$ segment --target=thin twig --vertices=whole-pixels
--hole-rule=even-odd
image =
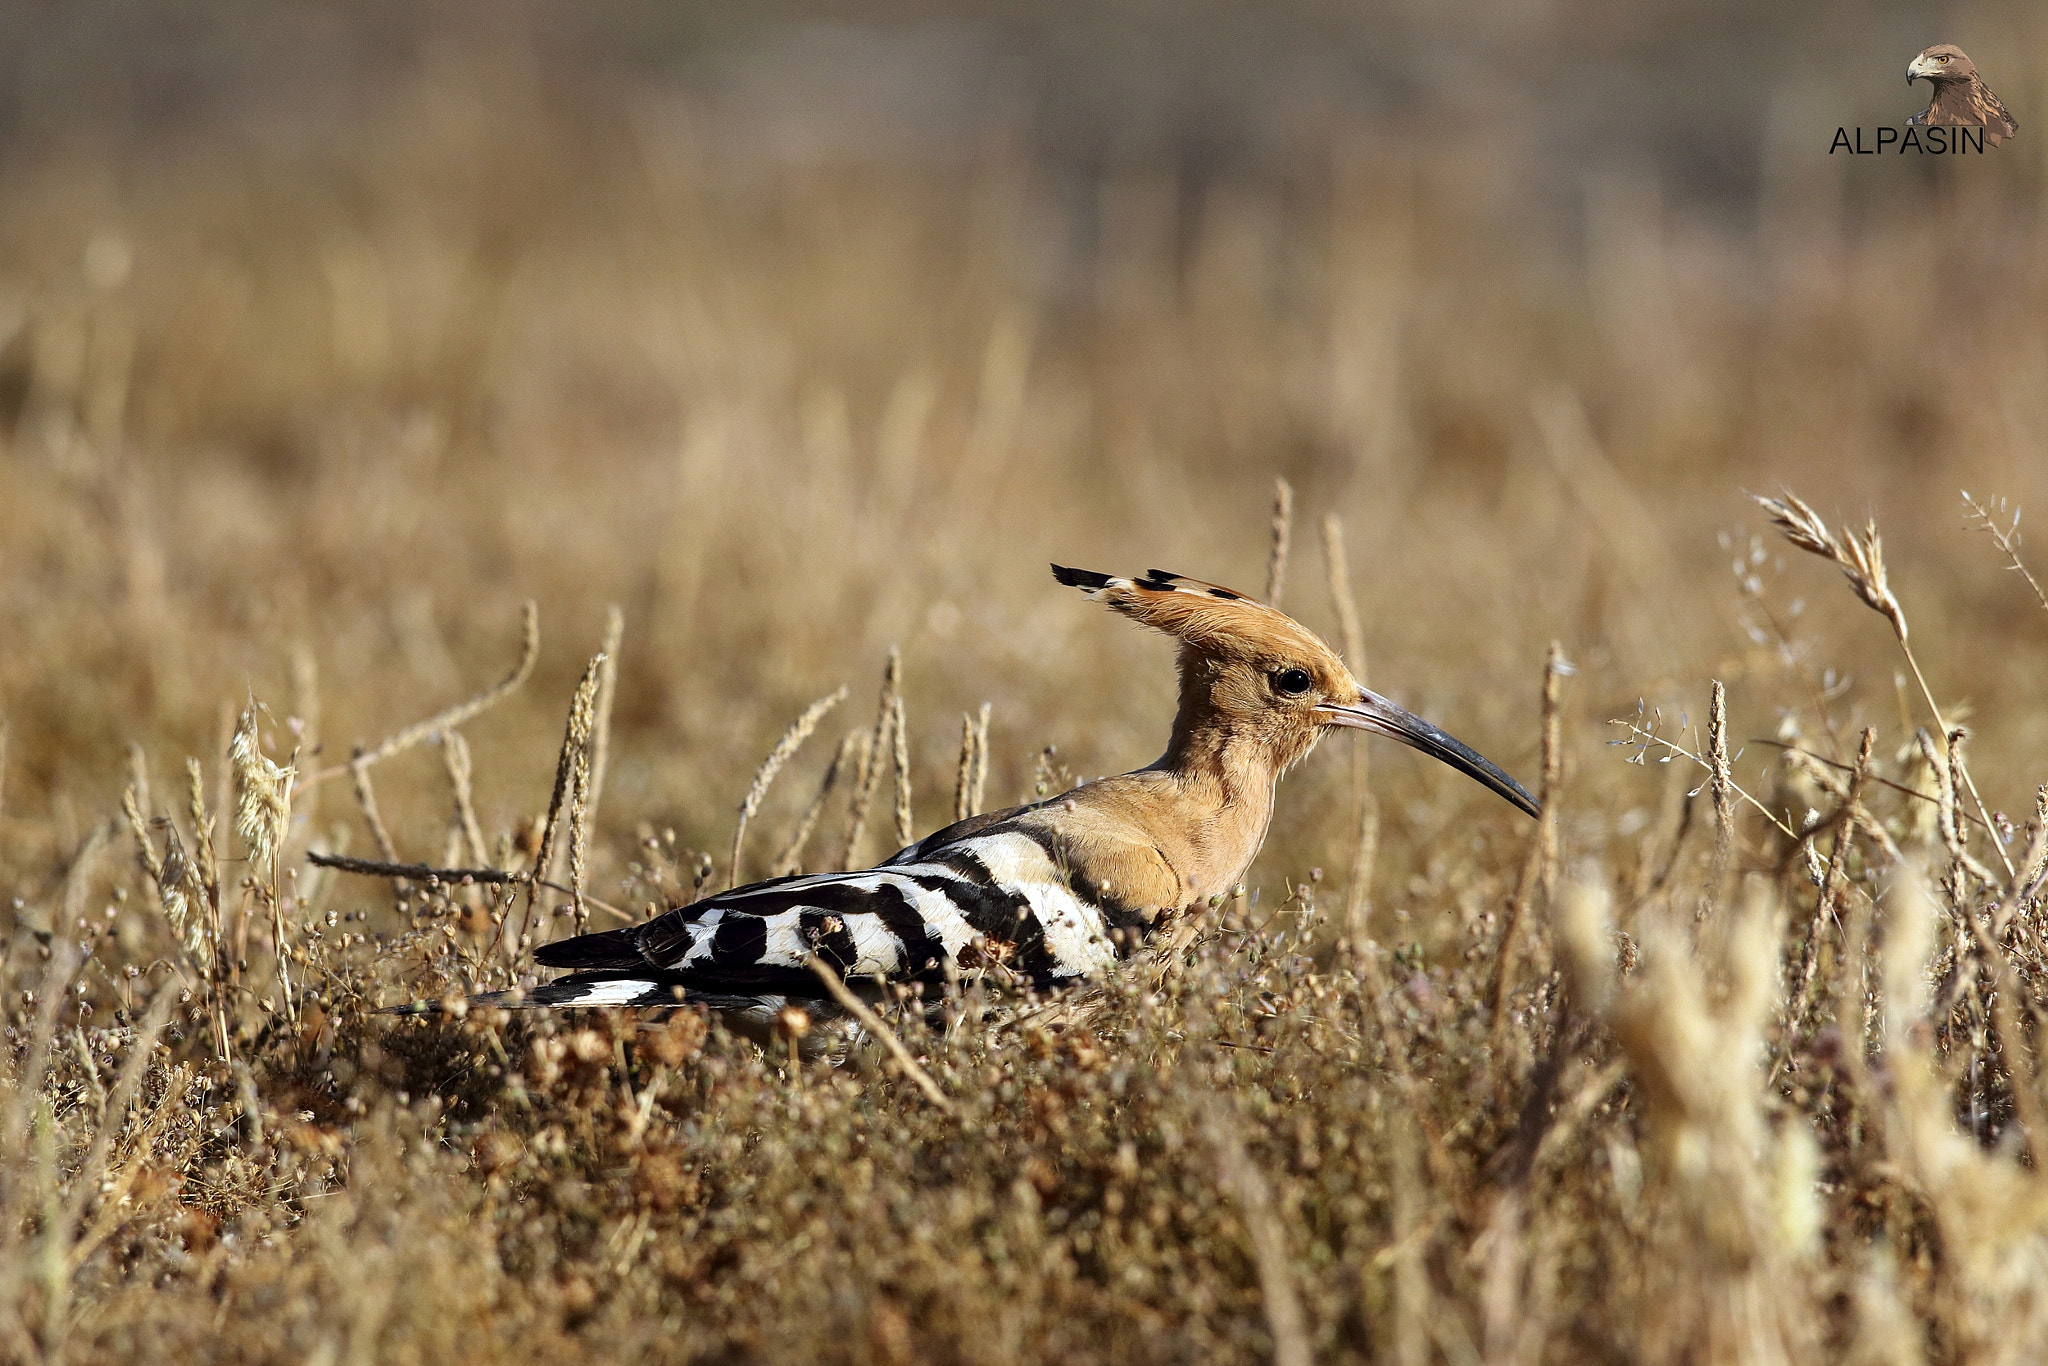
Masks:
[[[514,887],[528,886],[537,882],[528,871],[511,872],[489,867],[474,868],[442,867],[428,864],[400,863],[358,859],[309,851],[305,858],[316,866],[356,874],[419,881],[424,883],[457,886],[469,883],[506,885]],[[586,902],[629,923],[638,923],[638,916],[586,893],[584,898]],[[570,887],[552,881],[537,880],[540,887],[565,893],[572,892]]]
[[[837,972],[814,952],[806,955],[804,962],[819,978],[835,1001],[858,1021],[861,1026],[882,1043],[907,1076],[940,1111],[950,1116],[954,1113],[954,1105],[886,1023],[848,988]]]
[[[456,885],[466,883],[527,885],[532,879],[529,872],[511,872],[489,867],[462,868],[440,867],[432,865],[359,859],[309,850],[306,860],[316,866],[357,874],[410,879]]]

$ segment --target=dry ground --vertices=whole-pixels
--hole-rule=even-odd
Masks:
[[[1102,172],[1080,197],[1003,144],[956,164],[737,152],[679,100],[561,90],[516,61],[446,59],[335,130],[276,147],[170,136],[16,150],[0,229],[0,855],[7,1047],[0,1056],[0,1356],[19,1360],[1674,1361],[2031,1361],[2048,1349],[2048,1192],[2039,1175],[2045,954],[2034,787],[2048,777],[2048,607],[1958,497],[2048,499],[2048,256],[2036,132],[1982,166],[1839,196],[1817,169],[1739,229],[1689,216],[1630,179],[1594,184],[1578,249],[1544,247],[1484,193],[1486,160],[1367,140],[1277,177]],[[632,915],[726,876],[736,810],[762,755],[811,699],[852,686],[752,817],[745,868],[758,875],[784,850],[842,736],[869,730],[887,652],[901,647],[910,828],[950,818],[962,714],[989,702],[990,805],[1151,758],[1172,698],[1167,651],[1052,585],[1047,560],[1265,586],[1274,478],[1295,493],[1285,604],[1339,638],[1324,520],[1340,519],[1371,680],[1534,782],[1542,768],[1551,641],[1554,821],[1539,830],[1470,784],[1394,750],[1330,745],[1287,781],[1274,834],[1246,889],[1175,964],[1118,977],[1081,1007],[962,992],[941,1035],[900,1019],[945,1108],[874,1054],[799,1070],[685,1016],[394,1020],[370,1008],[512,975],[491,890],[333,874],[307,854],[381,855],[348,759],[507,676],[536,602],[537,661],[494,705],[365,767],[395,858],[523,873],[540,857],[571,698],[619,609],[617,647],[595,690],[587,816],[551,839],[552,878]],[[1810,497],[1852,578],[1783,540],[1743,490]],[[815,869],[845,856],[848,779],[798,858]],[[893,778],[879,760],[860,858],[894,847]],[[532,934],[559,933],[567,893],[543,890]],[[1866,514],[1885,532],[1883,569],[1855,561]]]

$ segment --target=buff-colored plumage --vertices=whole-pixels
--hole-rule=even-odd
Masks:
[[[1278,779],[1311,751],[1329,723],[1315,714],[1313,699],[1355,701],[1362,689],[1342,661],[1321,639],[1284,614],[1222,587],[1156,572],[1144,580],[1112,579],[1090,594],[1125,616],[1179,641],[1180,697],[1166,752],[1150,767],[1086,786],[1044,810],[1044,819],[1085,834],[1086,847],[1142,886],[1145,902],[1178,910],[1236,886],[1264,841]],[[1290,667],[1309,674],[1311,688],[1299,698],[1276,697],[1271,678]]]

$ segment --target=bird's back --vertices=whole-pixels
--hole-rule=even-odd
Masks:
[[[824,999],[824,984],[811,966],[812,956],[844,979],[936,984],[959,972],[987,968],[1007,979],[1048,986],[1098,973],[1145,937],[1160,907],[1134,904],[1090,872],[1102,863],[1101,841],[1063,830],[1086,805],[1057,801],[971,818],[917,842],[872,869],[769,879],[670,910],[642,924],[547,944],[535,951],[536,963],[572,974],[524,992],[523,1004],[645,1006],[695,1002],[721,1010],[743,1025],[762,1023],[786,1004]]]

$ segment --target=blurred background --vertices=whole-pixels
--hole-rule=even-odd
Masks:
[[[992,801],[1025,795],[1042,745],[1081,775],[1133,767],[1158,753],[1172,699],[1168,651],[1051,584],[1047,560],[1128,572],[1153,565],[1258,590],[1275,476],[1297,495],[1287,607],[1334,635],[1318,528],[1343,518],[1373,683],[1532,777],[1541,658],[1554,638],[1571,658],[1573,780],[1604,798],[1567,828],[1579,848],[1639,827],[1663,789],[1599,744],[1638,700],[1698,717],[1710,676],[1730,681],[1738,740],[1816,724],[1801,668],[1843,717],[1907,735],[1892,641],[1819,561],[1784,564],[1743,493],[1792,486],[1834,519],[1878,518],[1931,684],[1974,726],[1986,799],[2024,813],[2048,742],[2048,616],[1965,517],[1958,490],[2038,507],[2048,491],[2048,13],[2034,6],[1584,2],[898,3],[81,3],[0,7],[0,868],[37,887],[128,781],[131,744],[160,776],[221,749],[223,717],[252,692],[327,763],[498,678],[516,654],[520,602],[540,602],[542,666],[523,693],[471,729],[483,815],[497,829],[544,807],[568,696],[615,602],[626,614],[605,821],[615,845],[644,822],[720,850],[752,765],[801,706],[843,682],[858,690],[769,804],[787,822],[844,725],[864,724],[887,648],[903,647],[923,831],[946,817],[960,711],[994,702]],[[1829,157],[1837,126],[1899,124],[1928,97],[1901,80],[1908,58],[1935,40],[1963,45],[2022,130],[1982,158]],[[1391,750],[1375,757],[1386,878],[1417,877],[1452,829],[1520,838],[1511,811]],[[1347,847],[1354,767],[1334,745],[1288,787],[1270,857],[1292,872]],[[405,855],[435,858],[447,804],[437,758],[413,754],[379,780]],[[345,845],[355,812],[337,788],[300,812]]]

